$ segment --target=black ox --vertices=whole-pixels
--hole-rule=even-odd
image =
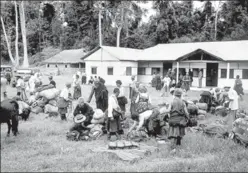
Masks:
[[[12,128],[13,135],[16,136],[18,132],[18,123],[19,107],[18,102],[14,100],[10,99],[6,99],[1,102],[0,109],[0,123],[7,123],[8,127],[7,137],[8,135],[9,137],[11,128]]]

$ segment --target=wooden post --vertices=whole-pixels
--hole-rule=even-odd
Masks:
[[[179,81],[179,62],[177,62],[177,72],[176,76],[177,74],[176,79],[177,84]]]
[[[228,61],[227,66],[227,81],[229,79],[230,73],[230,63]]]

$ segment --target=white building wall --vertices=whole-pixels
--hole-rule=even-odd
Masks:
[[[102,77],[105,81],[105,84],[108,85],[116,85],[116,80],[121,80],[123,84],[123,86],[128,86],[131,81],[131,75],[133,75],[137,76],[137,62],[125,61],[106,61],[102,62],[98,61],[86,61],[86,69],[87,81],[90,77],[91,76],[98,76]],[[132,74],[127,76],[126,73],[126,67],[131,67],[132,69]],[[108,75],[107,70],[108,72],[108,67],[113,67],[113,75]],[[97,74],[92,74],[91,71],[91,67],[97,67]]]

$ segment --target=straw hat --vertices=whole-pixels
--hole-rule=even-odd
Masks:
[[[79,114],[74,117],[74,122],[77,123],[81,123],[85,121],[86,119],[86,118],[83,114]]]
[[[104,114],[102,110],[100,109],[96,109],[93,115],[93,119],[98,120],[103,118],[104,116]]]

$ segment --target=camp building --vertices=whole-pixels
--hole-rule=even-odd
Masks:
[[[116,80],[121,79],[124,85],[129,85],[132,74],[136,76],[138,81],[145,83],[150,83],[154,72],[159,73],[162,77],[167,73],[168,69],[177,69],[182,73],[186,73],[190,68],[193,72],[193,80],[192,87],[198,87],[198,76],[199,70],[203,70],[203,87],[222,87],[228,84],[232,86],[234,85],[235,78],[238,74],[243,82],[244,89],[248,90],[248,41],[243,41],[208,42],[184,43],[164,44],[159,44],[153,47],[142,50],[117,47],[102,46],[96,48],[81,58],[85,63],[85,68],[87,76],[99,76],[103,77],[108,85],[114,85]]]

